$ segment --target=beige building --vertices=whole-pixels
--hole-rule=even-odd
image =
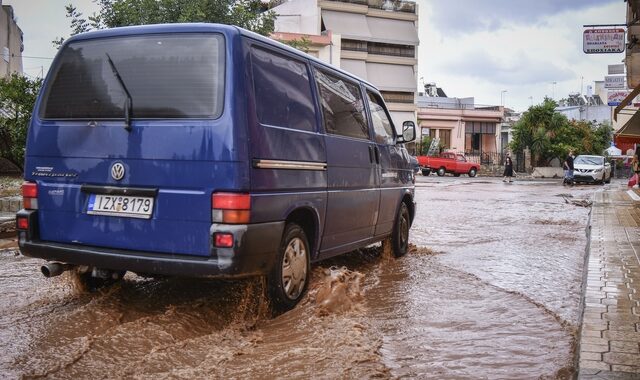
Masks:
[[[404,120],[416,121],[416,100],[417,81],[418,15],[416,3],[412,1],[394,0],[279,0],[273,10],[277,15],[274,38],[281,40],[298,39],[304,35],[311,40],[309,54],[373,83],[381,92],[390,110],[396,128],[400,129]]]
[[[500,106],[479,106],[474,104],[474,98],[454,98],[421,96],[418,100],[418,122],[420,138],[428,136],[432,138],[438,138],[444,149],[473,155],[494,154],[501,150],[501,126],[504,116],[504,108]]]
[[[8,5],[2,5],[0,17],[0,77],[5,77],[12,73],[23,73],[22,56],[22,51],[24,50],[23,39],[23,34],[16,22],[14,16],[13,8]],[[0,0],[0,6],[3,2]]]

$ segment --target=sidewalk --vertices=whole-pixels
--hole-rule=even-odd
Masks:
[[[591,213],[587,264],[585,276],[584,300],[584,311],[579,340],[579,372],[578,379],[590,380],[601,379],[640,379],[640,191],[628,191],[626,187],[615,186],[602,192],[596,193]]]

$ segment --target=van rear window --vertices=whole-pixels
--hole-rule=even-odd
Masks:
[[[131,115],[135,118],[217,118],[222,114],[224,89],[224,37],[218,34],[161,34],[155,35],[117,37],[73,42],[65,46],[52,70],[52,75],[48,83],[39,116],[45,119],[119,119],[124,117],[127,97],[123,84],[130,93],[132,104]],[[122,84],[118,79],[114,69],[122,78]]]

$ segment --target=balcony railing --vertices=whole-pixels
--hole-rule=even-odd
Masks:
[[[500,106],[485,105],[464,103],[456,102],[434,102],[422,101],[418,100],[417,104],[418,108],[428,108],[445,109],[468,110],[491,111],[500,111]]]
[[[416,6],[415,2],[406,0],[325,0],[328,1],[341,2],[346,3],[362,5],[366,5],[371,8],[409,13],[416,13]]]

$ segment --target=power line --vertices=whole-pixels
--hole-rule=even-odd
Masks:
[[[29,56],[21,55],[11,54],[11,57],[22,58],[37,59],[52,60],[55,58],[47,57]]]

